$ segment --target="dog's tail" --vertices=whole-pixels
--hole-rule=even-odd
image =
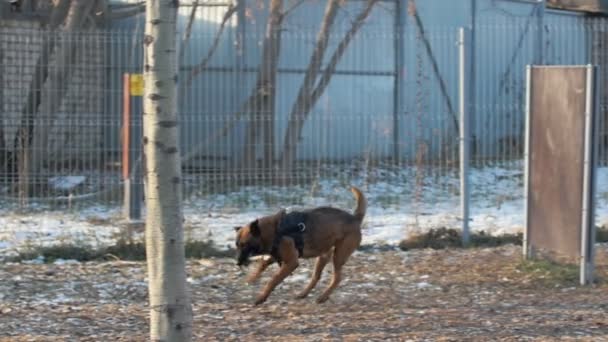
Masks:
[[[357,220],[362,221],[366,213],[367,207],[367,201],[365,197],[361,191],[357,188],[355,187],[351,187],[351,190],[354,195],[357,202],[357,205],[354,212],[354,215]]]

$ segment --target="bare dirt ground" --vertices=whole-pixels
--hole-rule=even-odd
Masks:
[[[261,285],[245,285],[244,278],[231,259],[190,260],[188,266],[190,286],[193,293],[194,341],[500,341],[559,340],[608,341],[608,245],[601,245],[598,251],[600,283],[587,287],[577,286],[570,273],[534,266],[521,267],[520,247],[510,246],[488,249],[457,250],[377,251],[357,252],[347,264],[344,283],[326,304],[318,305],[314,300],[320,288],[305,300],[292,299],[308,279],[312,263],[307,261],[259,307],[252,307],[254,296]],[[147,341],[147,287],[145,281],[145,264],[138,262],[115,261],[67,264],[0,264],[0,341]],[[325,286],[329,278],[326,273],[321,285]]]

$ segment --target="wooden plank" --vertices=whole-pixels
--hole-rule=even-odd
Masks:
[[[583,164],[584,148],[586,68],[532,68],[533,86],[532,90],[530,120],[531,137],[530,144],[530,195],[528,199],[530,212],[529,221],[530,228],[529,243],[533,250],[558,261],[569,261],[574,263],[580,255],[581,236]]]
[[[608,0],[547,0],[547,8],[575,11],[583,12],[601,14],[608,14]]]

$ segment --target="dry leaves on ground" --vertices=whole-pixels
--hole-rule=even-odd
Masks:
[[[489,340],[495,341],[546,340],[608,341],[608,246],[602,245],[598,254],[600,284],[580,288],[575,282],[561,281],[543,273],[521,270],[520,247],[511,246],[489,249],[452,250],[376,251],[357,252],[347,264],[343,284],[326,304],[318,305],[313,301],[329,278],[326,273],[321,283],[310,298],[299,300],[293,298],[308,280],[313,261],[303,261],[300,268],[275,291],[263,306],[252,307],[254,296],[270,272],[255,286],[246,285],[242,275],[231,259],[205,259],[188,261],[190,287],[193,293],[194,341],[411,341],[434,340],[438,341]],[[0,341],[147,341],[147,288],[144,263],[116,261],[62,264],[0,264]]]

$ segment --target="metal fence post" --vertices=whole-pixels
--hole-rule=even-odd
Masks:
[[[472,157],[474,160],[478,150],[477,142],[476,136],[480,133],[477,132],[477,85],[477,78],[476,74],[477,64],[476,51],[477,53],[476,41],[477,5],[477,0],[471,0],[471,8],[470,31],[468,43],[469,49],[468,64],[469,68],[468,72],[469,76],[468,83],[468,88],[469,93],[468,97],[469,101],[469,126],[468,126],[470,137],[470,141],[469,145]],[[470,161],[471,155],[470,154],[469,159]]]
[[[400,136],[399,121],[399,117],[403,109],[403,102],[402,98],[403,94],[404,60],[404,28],[406,17],[406,8],[402,5],[401,1],[396,1],[395,4],[394,29],[393,36],[394,44],[394,73],[395,71],[393,90],[393,151],[395,163],[399,165],[401,153],[399,143]]]
[[[122,171],[124,183],[124,213],[127,219],[134,221],[141,220],[142,216],[141,211],[143,195],[143,188],[141,167],[142,163],[140,158],[141,154],[141,148],[142,130],[141,121],[142,105],[141,96],[131,97],[138,94],[137,87],[134,76],[126,73],[123,77],[123,114]]]
[[[530,116],[532,84],[532,65],[526,65],[526,90],[525,110],[524,114],[525,118],[524,155],[524,226],[522,246],[523,257],[527,259],[531,257],[531,252],[528,246],[529,230],[529,186],[530,178],[529,180],[530,166],[530,134],[531,130],[530,125],[531,120]]]
[[[584,160],[583,198],[582,209],[581,250],[580,271],[580,285],[586,285],[593,282],[594,243],[595,231],[594,210],[595,190],[596,156],[595,152],[596,148],[597,124],[596,116],[597,112],[597,95],[596,68],[591,65],[586,66],[587,76],[585,113]]]
[[[460,126],[459,130],[460,168],[460,190],[462,225],[462,241],[465,246],[469,244],[470,237],[469,230],[469,206],[470,202],[469,179],[469,157],[470,149],[469,116],[469,92],[467,88],[469,84],[469,75],[468,71],[471,67],[468,65],[469,45],[467,36],[471,31],[465,28],[460,28],[458,36],[459,58],[459,106]]]
[[[542,65],[544,62],[544,55],[543,50],[544,46],[544,36],[543,31],[545,10],[546,6],[546,0],[538,0],[537,19],[537,39],[535,55],[535,63],[538,65]]]

